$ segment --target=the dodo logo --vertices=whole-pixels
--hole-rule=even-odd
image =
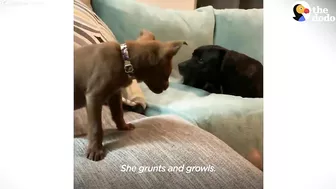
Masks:
[[[311,10],[311,9],[308,3],[304,2],[298,2],[294,5],[293,10],[295,16],[294,17],[293,16],[294,20],[301,22],[305,21],[309,18]]]
[[[294,16],[293,19],[299,22],[303,22],[308,20],[311,14],[312,14],[312,19],[310,19],[311,21],[318,22],[334,22],[336,19],[336,17],[329,14],[329,12],[327,8],[322,8],[318,6],[314,7],[310,7],[308,3],[304,1],[299,1],[294,4],[293,9]]]

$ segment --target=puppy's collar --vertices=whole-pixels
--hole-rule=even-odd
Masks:
[[[126,43],[124,43],[120,45],[121,52],[124,62],[124,69],[125,73],[129,74],[131,74],[129,75],[134,74],[134,70],[133,66],[130,61],[129,59],[129,55]]]

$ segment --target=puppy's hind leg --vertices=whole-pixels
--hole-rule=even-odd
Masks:
[[[94,161],[98,161],[103,159],[104,157],[103,144],[102,146],[103,137],[103,133],[101,116],[102,112],[102,104],[99,98],[90,95],[86,95],[86,107],[88,119],[88,138],[89,142],[87,152],[87,158]]]
[[[135,128],[132,124],[126,124],[125,120],[124,120],[123,116],[124,110],[123,112],[122,98],[121,91],[118,91],[109,99],[108,104],[110,110],[112,115],[112,119],[115,123],[118,130],[131,130]]]

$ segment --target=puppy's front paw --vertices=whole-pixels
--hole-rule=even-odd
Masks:
[[[103,147],[89,147],[87,150],[87,151],[86,155],[89,160],[95,161],[99,161],[103,159],[105,154],[104,153]]]
[[[132,124],[129,123],[121,126],[119,126],[117,124],[117,129],[120,130],[131,130],[135,129],[135,126]]]

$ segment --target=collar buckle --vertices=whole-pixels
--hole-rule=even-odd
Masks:
[[[133,74],[134,73],[134,69],[132,65],[129,61],[125,61],[125,63],[124,67],[125,73],[129,74]]]

